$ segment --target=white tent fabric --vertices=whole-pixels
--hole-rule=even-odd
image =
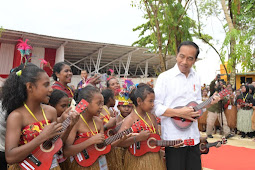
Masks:
[[[57,49],[56,54],[55,63],[62,62],[64,61],[64,46],[62,45]]]
[[[13,63],[14,54],[15,46],[16,45],[12,44],[1,43],[0,50],[0,74],[9,74],[11,69],[12,69]]]
[[[32,54],[31,63],[32,63],[38,66],[39,68],[40,66],[41,60],[39,59],[44,59],[45,53],[45,48],[38,47],[34,47],[32,50]]]

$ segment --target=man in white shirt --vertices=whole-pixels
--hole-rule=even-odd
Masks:
[[[166,147],[166,161],[167,169],[174,170],[200,170],[201,168],[200,149],[199,151],[200,134],[198,128],[198,124],[195,118],[200,116],[199,112],[195,112],[193,108],[189,107],[175,108],[175,107],[187,105],[189,102],[194,101],[200,104],[201,100],[201,84],[199,76],[195,72],[192,68],[196,60],[199,53],[199,48],[194,42],[186,41],[181,43],[178,49],[178,53],[176,58],[177,64],[171,69],[160,74],[157,80],[155,88],[155,114],[161,117],[161,136],[163,140],[190,139],[194,139],[194,146],[187,146],[176,148]],[[190,127],[183,129],[180,128],[175,125],[171,117],[179,117],[193,121]],[[219,98],[214,97],[213,103],[218,102]]]

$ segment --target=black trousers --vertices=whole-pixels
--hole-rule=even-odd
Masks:
[[[7,163],[5,157],[5,153],[0,151],[0,170],[7,170]]]
[[[167,170],[201,170],[201,156],[199,148],[199,144],[194,146],[179,147],[181,148],[166,147],[165,150],[166,162]]]

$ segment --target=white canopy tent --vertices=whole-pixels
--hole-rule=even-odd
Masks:
[[[25,32],[10,30],[6,29],[2,32],[2,36],[0,38],[0,43],[9,44],[16,44],[19,38],[25,39],[29,39],[28,44],[34,47],[39,47],[56,49],[56,55],[55,62],[64,61],[70,64],[70,65],[74,71],[74,74],[79,74],[79,70],[87,69],[90,73],[95,72],[97,73],[102,72],[106,72],[110,68],[114,70],[116,74],[120,76],[139,77],[156,77],[155,68],[158,69],[159,67],[159,59],[157,55],[149,52],[147,48],[129,46],[113,44],[94,42],[55,37]],[[173,67],[176,62],[175,60],[175,56],[167,56],[167,67],[169,68]]]

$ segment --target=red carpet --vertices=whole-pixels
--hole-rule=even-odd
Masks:
[[[255,170],[255,149],[250,149],[242,147],[239,147],[227,145],[224,145],[219,148],[212,147],[207,155],[202,155],[201,161],[202,159],[202,165],[203,167],[215,170]]]

